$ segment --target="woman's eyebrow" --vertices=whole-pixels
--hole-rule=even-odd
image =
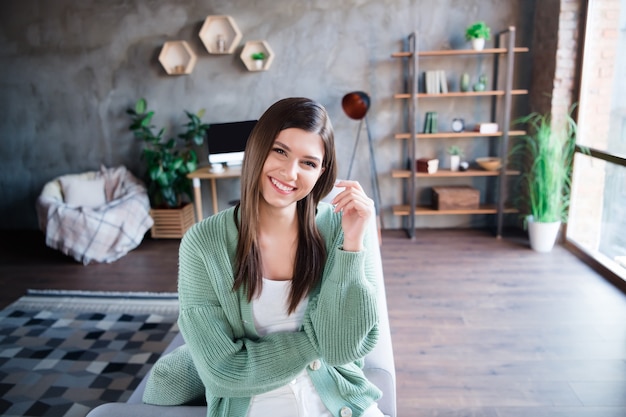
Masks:
[[[285,149],[286,151],[291,152],[291,149],[285,144],[279,141],[275,141],[275,143],[274,144],[281,147]],[[305,155],[304,158],[307,159],[311,159],[316,161],[319,163],[321,163],[321,159],[319,157],[311,155]]]

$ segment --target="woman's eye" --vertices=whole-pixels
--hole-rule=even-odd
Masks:
[[[315,162],[309,161],[304,161],[304,164],[312,168],[317,168],[317,164]]]
[[[280,148],[274,148],[273,151],[277,153],[282,155],[286,155],[286,151],[284,149]]]

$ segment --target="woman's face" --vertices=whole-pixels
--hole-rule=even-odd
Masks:
[[[262,197],[261,202],[275,208],[285,208],[293,205],[311,192],[323,171],[324,146],[321,138],[318,134],[295,128],[288,128],[280,132],[276,138],[263,167],[260,180],[260,188]]]

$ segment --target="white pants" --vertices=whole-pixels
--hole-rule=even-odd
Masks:
[[[247,417],[334,417],[322,402],[311,380],[306,371],[303,371],[299,376],[290,383],[278,389],[252,397],[250,406]],[[377,404],[374,404],[361,415],[364,417],[383,417],[382,412],[378,408]]]

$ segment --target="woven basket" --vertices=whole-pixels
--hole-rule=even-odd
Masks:
[[[183,237],[184,233],[193,225],[195,221],[193,208],[193,204],[189,203],[178,209],[151,209],[150,214],[154,221],[154,224],[151,229],[151,237],[156,239],[161,238],[175,238],[179,239]]]

